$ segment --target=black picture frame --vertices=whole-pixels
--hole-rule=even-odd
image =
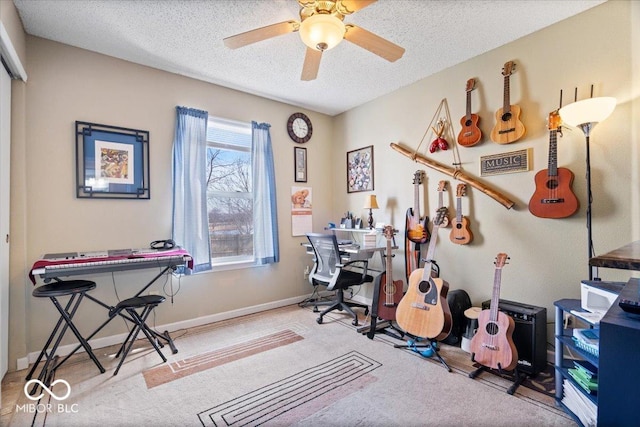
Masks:
[[[347,152],[346,163],[347,161],[347,193],[355,192],[370,191],[374,191],[374,156],[373,145]]]
[[[295,182],[307,183],[307,153],[306,148],[298,147],[294,147],[294,176]]]
[[[75,121],[76,147],[76,198],[127,199],[145,200],[150,198],[149,151],[149,131],[140,130],[80,121]],[[95,153],[101,153],[98,157]]]

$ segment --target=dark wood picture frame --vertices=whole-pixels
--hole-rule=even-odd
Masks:
[[[347,193],[369,191],[374,191],[374,152],[373,145],[347,152]]]
[[[150,199],[149,148],[149,131],[85,122],[75,121],[76,147],[76,194],[78,198],[137,199]]]
[[[300,147],[294,147],[294,176],[295,182],[307,183],[307,152],[306,148]]]

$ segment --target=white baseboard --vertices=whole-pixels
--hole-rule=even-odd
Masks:
[[[183,329],[191,328],[211,323],[217,322],[286,306],[298,303],[303,300],[306,296],[300,296],[286,299],[224,312],[200,317],[158,326],[155,329],[162,331],[167,331],[171,332]],[[89,343],[91,347],[96,349],[122,343],[128,334],[126,332],[121,334],[89,340]],[[35,362],[41,351],[30,352],[26,357],[17,359],[17,370],[27,369],[30,364]],[[64,345],[59,347],[57,353],[60,356],[65,356],[78,346],[78,343]],[[82,347],[78,352],[85,351]]]

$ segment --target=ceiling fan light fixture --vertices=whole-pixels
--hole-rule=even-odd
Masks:
[[[315,14],[302,21],[299,31],[302,41],[309,47],[316,50],[323,51],[331,49],[341,42],[344,36],[346,30],[343,21],[333,15],[325,14]]]

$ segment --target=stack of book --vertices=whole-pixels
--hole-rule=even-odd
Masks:
[[[574,368],[569,368],[568,371],[569,375],[574,379],[577,384],[589,394],[597,394],[598,386],[597,369],[594,365],[587,361],[578,360],[574,360]]]
[[[578,390],[574,384],[567,379],[563,379],[563,396],[562,403],[579,418],[583,426],[588,427],[596,427],[597,423],[597,405],[586,396],[580,392]]]
[[[576,346],[577,347],[597,357],[599,354],[599,329],[573,329],[573,339]]]

